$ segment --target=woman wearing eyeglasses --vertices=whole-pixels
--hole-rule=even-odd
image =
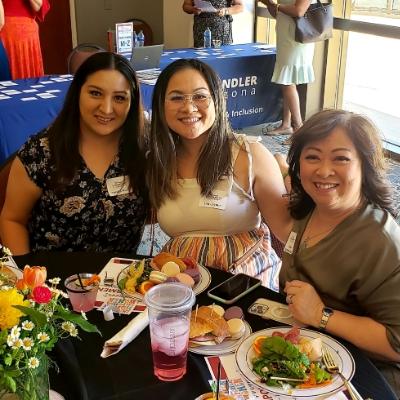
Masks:
[[[197,60],[181,59],[169,65],[160,75],[154,90],[152,107],[153,113],[150,140],[148,183],[152,204],[156,208],[158,221],[161,227],[171,238],[163,249],[182,257],[193,256],[198,262],[235,273],[242,272],[260,278],[265,286],[278,290],[277,279],[280,267],[280,260],[271,246],[269,229],[262,223],[262,216],[279,237],[283,220],[288,219],[286,200],[281,196],[286,192],[278,166],[272,155],[256,140],[233,133],[228,122],[224,97],[220,80],[214,71],[204,63]]]

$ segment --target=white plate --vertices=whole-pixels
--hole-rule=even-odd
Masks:
[[[200,265],[198,265],[200,276],[199,282],[194,285],[193,290],[196,295],[202,292],[207,289],[211,282],[211,275],[207,268]],[[126,276],[127,272],[125,272],[129,269],[129,265],[120,271],[117,277],[117,283]],[[122,291],[128,296],[136,298],[142,300],[144,296],[139,293],[132,293],[126,290]]]
[[[299,399],[311,398],[315,396],[319,396],[324,395],[324,397],[335,393],[344,388],[343,382],[339,375],[334,375],[332,383],[328,385],[316,388],[302,389],[292,389],[289,393],[281,388],[268,386],[260,381],[260,377],[252,370],[252,365],[251,361],[256,355],[252,346],[255,339],[259,336],[271,336],[274,331],[279,331],[284,333],[290,330],[292,327],[275,327],[255,332],[242,342],[236,351],[235,357],[238,368],[242,375],[251,382],[259,387],[272,393]],[[300,336],[312,339],[320,337],[324,345],[329,349],[333,357],[344,377],[349,380],[353,377],[355,370],[355,363],[353,358],[349,351],[340,343],[336,340],[328,336],[312,330],[304,329],[300,329]]]
[[[215,355],[226,354],[235,352],[240,343],[245,339],[251,334],[252,330],[250,326],[247,321],[244,321],[245,327],[245,331],[242,337],[235,340],[226,340],[219,344],[211,345],[197,346],[191,347],[189,342],[189,351],[193,353],[205,355]]]

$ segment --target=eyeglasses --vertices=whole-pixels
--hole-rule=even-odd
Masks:
[[[206,109],[209,107],[211,100],[211,96],[206,94],[200,93],[193,94],[174,94],[170,96],[166,97],[167,102],[174,108],[180,108],[184,106],[187,100],[196,106],[197,109]]]

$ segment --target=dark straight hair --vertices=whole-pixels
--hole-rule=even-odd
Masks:
[[[165,114],[165,100],[167,87],[172,77],[177,73],[184,70],[191,70],[199,72],[207,83],[213,102],[209,107],[215,107],[215,120],[208,133],[202,133],[207,135],[207,139],[202,148],[197,162],[197,180],[201,188],[201,195],[209,196],[218,180],[232,172],[232,163],[231,144],[235,139],[227,118],[226,104],[221,81],[215,71],[205,63],[195,59],[180,59],[170,64],[163,70],[158,79],[153,93],[152,106],[152,117],[149,146],[148,171],[148,184],[151,201],[154,207],[159,208],[166,198],[174,198],[177,194],[177,150],[180,144],[179,135],[168,127]]]
[[[145,160],[143,147],[144,143],[144,115],[138,81],[135,73],[128,60],[117,54],[109,52],[99,52],[91,56],[80,66],[75,75],[67,93],[62,110],[47,131],[52,162],[54,169],[51,184],[54,189],[61,190],[73,180],[75,176],[80,163],[79,145],[80,129],[80,113],[79,100],[82,87],[90,75],[101,70],[114,70],[120,72],[127,80],[130,86],[131,105],[125,121],[122,127],[122,132],[120,140],[120,159],[125,172],[129,176],[132,189],[137,193],[145,193]]]
[[[392,203],[392,190],[386,176],[386,162],[378,129],[367,117],[351,112],[343,110],[327,109],[317,113],[307,120],[304,124],[292,137],[292,143],[288,153],[289,169],[289,174],[291,178],[292,189],[289,209],[292,216],[297,219],[303,218],[315,207],[315,203],[305,191],[300,181],[300,160],[302,151],[308,144],[328,137],[334,129],[340,127],[345,131],[356,149],[361,161],[362,184],[361,191],[361,197],[368,202],[395,215]]]

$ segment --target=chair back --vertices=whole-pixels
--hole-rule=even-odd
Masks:
[[[132,22],[133,24],[133,29],[138,33],[142,30],[144,34],[145,39],[144,44],[146,46],[153,45],[153,33],[151,28],[145,21],[140,19],[133,18],[125,21],[126,22]]]
[[[75,74],[78,69],[83,62],[92,55],[99,52],[106,51],[105,49],[100,46],[96,44],[88,43],[83,43],[75,47],[71,52],[68,57],[67,63],[68,67],[68,73]]]
[[[16,155],[17,154],[12,154],[0,167],[0,214],[1,212],[4,204],[9,174],[11,166],[11,165]]]

